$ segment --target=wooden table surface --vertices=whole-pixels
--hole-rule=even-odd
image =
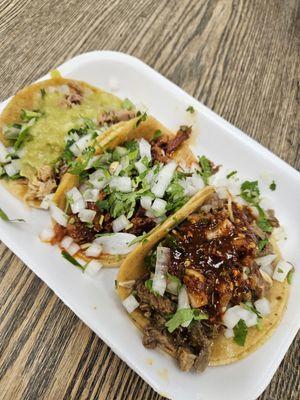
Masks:
[[[122,51],[137,56],[296,168],[300,167],[299,147],[300,69],[300,0],[170,0],[127,0],[91,1],[61,0],[0,0],[0,76],[1,82],[0,101],[6,98],[74,55],[91,50],[109,49]],[[0,283],[1,318],[0,323],[0,398],[5,400],[116,399],[162,399],[149,386],[124,363],[88,328],[9,250],[1,243]],[[300,336],[298,335],[269,386],[259,400],[300,399],[299,349]]]

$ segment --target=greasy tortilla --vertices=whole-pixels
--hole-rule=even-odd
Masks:
[[[85,82],[63,78],[59,76],[53,78],[35,83],[21,90],[11,99],[2,112],[0,116],[0,141],[8,147],[9,143],[4,134],[3,129],[6,125],[20,122],[20,116],[22,109],[32,110],[37,109],[41,98],[41,89],[44,89],[58,87],[63,85],[67,85],[75,87],[80,87],[83,91],[97,93],[106,93],[101,90],[90,85]],[[15,180],[9,180],[1,179],[1,183],[15,196],[30,206],[39,207],[41,202],[39,199],[27,200],[26,196],[28,192],[28,180],[25,178],[20,178]],[[108,94],[114,99],[120,100],[113,95]]]
[[[150,141],[159,129],[162,137],[172,138],[176,135],[169,130],[154,118],[150,116],[148,116],[145,121],[140,121],[138,117],[128,121],[119,123],[113,126],[97,138],[96,150],[96,154],[100,154],[107,150],[112,149],[125,142],[135,139],[143,138]],[[78,185],[78,177],[66,172],[56,192],[53,200],[61,209],[65,209],[66,201],[65,194],[74,186]],[[189,148],[188,143],[184,142],[177,150],[174,154],[172,158],[178,162],[190,166],[197,161],[194,155]],[[120,266],[122,262],[126,257],[125,255],[111,255],[103,253],[98,258],[102,263],[104,267],[113,267]],[[83,259],[88,260],[84,253],[80,252],[77,254]],[[157,227],[152,231],[156,231]]]
[[[237,345],[231,338],[227,339],[224,335],[220,335],[214,340],[212,345],[209,365],[212,366],[228,364],[241,359],[253,352],[264,343],[272,334],[279,323],[285,310],[288,298],[289,290],[289,285],[286,280],[282,283],[274,280],[270,292],[271,314],[263,318],[262,330],[258,330],[254,327],[248,328],[248,333],[245,345],[241,346]],[[146,243],[141,243],[125,260],[120,267],[117,279],[117,282],[124,282],[138,279],[144,276],[147,271],[144,265],[144,258],[158,242],[160,242],[172,228],[202,205],[212,192],[210,187],[207,187],[197,194],[180,210],[162,224],[159,229],[151,235]],[[148,323],[147,319],[140,310],[136,309],[129,315],[135,324],[141,331]],[[131,290],[118,285],[117,292],[122,301],[131,294]],[[278,248],[272,239],[270,241],[273,245],[274,252],[277,254],[277,262],[282,258]],[[168,352],[171,356],[175,357],[176,355],[169,351]],[[160,349],[166,351],[165,347]]]

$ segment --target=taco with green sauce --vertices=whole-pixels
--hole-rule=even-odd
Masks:
[[[191,127],[181,126],[177,133],[173,133],[152,117],[140,113],[136,118],[121,124],[114,125],[97,140],[95,153],[86,158],[82,156],[72,165],[59,186],[49,209],[54,221],[54,230],[51,242],[58,245],[73,256],[79,257],[87,262],[96,259],[105,266],[118,266],[129,252],[133,250],[139,241],[143,240],[160,226],[163,221],[186,204],[205,184],[203,178],[204,173],[201,164],[188,147],[188,139],[191,134]],[[214,169],[210,164],[206,168]]]
[[[254,351],[268,339],[278,324],[284,312],[288,298],[290,274],[292,273],[292,264],[282,260],[275,239],[275,231],[280,230],[278,222],[273,213],[263,210],[259,203],[257,182],[247,182],[243,184],[239,197],[234,196],[223,186],[215,187],[216,191],[198,193],[197,198],[183,214],[180,210],[162,224],[159,230],[153,233],[146,242],[140,243],[121,265],[116,284],[119,297],[134,323],[142,332],[142,342],[147,349],[159,348],[176,359],[181,370],[186,371],[195,370],[201,373],[208,366],[228,364],[241,359]]]
[[[15,195],[30,205],[40,207],[44,199],[55,191],[69,163],[83,153],[92,151],[89,145],[110,126],[116,123],[135,117],[135,112],[131,103],[127,100],[123,101],[111,94],[107,93],[84,82],[62,78],[57,72],[53,78],[30,85],[19,92],[12,98],[2,112],[0,118],[0,180]]]

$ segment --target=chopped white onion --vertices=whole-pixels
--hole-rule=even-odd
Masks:
[[[166,247],[160,246],[158,246],[157,249],[156,261],[155,270],[155,274],[154,274],[152,287],[154,291],[163,296],[164,293],[167,285],[166,274],[168,266],[170,259],[170,249]]]
[[[148,142],[143,138],[142,137],[139,141],[139,149],[140,157],[142,160],[145,156],[148,160],[151,160],[152,159],[151,152],[151,146],[149,142]]]
[[[279,226],[281,227],[278,227],[274,228],[272,234],[275,240],[278,241],[282,241],[287,239],[287,236],[285,231],[283,227]]]
[[[6,163],[10,160],[7,157],[9,154],[7,150],[7,149],[1,141],[0,143],[0,162],[2,163]]]
[[[96,276],[99,271],[100,271],[103,266],[101,262],[97,260],[91,260],[87,265],[84,271],[84,273],[92,277]]]
[[[140,203],[143,208],[147,210],[150,210],[152,203],[153,199],[149,196],[142,196],[140,200]]]
[[[179,294],[178,293],[178,289],[179,283],[177,281],[173,280],[167,280],[167,284],[166,291],[175,295]]]
[[[185,285],[184,285],[180,288],[178,296],[178,304],[177,308],[178,310],[183,309],[190,309],[190,306],[188,294]],[[183,327],[188,327],[191,322],[191,320],[187,321],[186,321],[180,325]]]
[[[90,173],[89,179],[90,183],[96,188],[100,190],[104,188],[107,184],[108,183],[108,179],[104,171],[100,169],[98,170],[97,170],[91,174]]]
[[[173,177],[175,171],[177,167],[177,163],[175,161],[171,161],[171,162],[162,167],[162,168],[159,172],[155,180],[155,184],[152,186],[151,190],[154,195],[161,198],[163,197],[165,192]]]
[[[150,170],[145,177],[146,181],[150,184],[152,183],[154,177],[154,173],[153,170]]]
[[[130,246],[129,245],[132,241],[136,239],[135,235],[127,233],[115,233],[104,236],[100,236],[93,241],[103,246],[103,253],[114,255],[123,254],[127,254],[133,250],[137,245],[137,243]]]
[[[120,172],[122,168],[122,166],[121,166],[119,161],[114,161],[110,164],[109,169],[109,173],[112,175],[118,175]]]
[[[131,183],[131,179],[128,177],[121,177],[116,176],[112,177],[109,183],[109,186],[113,189],[117,189],[118,191],[126,193],[131,192],[132,188]]]
[[[98,258],[102,251],[102,245],[99,244],[95,242],[93,242],[88,248],[85,252],[86,256],[91,257],[93,257]]]
[[[88,162],[87,167],[86,165],[85,170],[87,170],[93,167],[94,163],[102,156],[98,155],[95,155],[97,156],[93,156]]]
[[[277,256],[274,254],[271,254],[261,257],[255,259],[255,261],[259,266],[263,270],[265,270],[265,268],[272,267],[272,264],[274,260],[275,260]],[[265,272],[269,273],[266,271],[265,271]]]
[[[154,220],[155,217],[154,213],[150,210],[148,210],[145,212],[145,216],[149,218],[153,218]]]
[[[53,219],[60,225],[65,227],[67,226],[68,218],[67,214],[66,214],[59,208],[53,203],[51,203],[50,206],[50,214]]]
[[[293,267],[291,263],[282,260],[278,262],[275,268],[273,275],[273,279],[274,279],[280,282],[283,282],[287,276],[289,272]]]
[[[153,203],[151,207],[151,209],[156,217],[158,217],[164,214],[166,210],[167,203],[166,201],[162,199],[156,198]]]
[[[130,222],[125,215],[121,215],[112,222],[113,231],[115,232],[119,232],[125,229],[130,223]]]
[[[144,163],[140,160],[136,162],[135,161],[135,166],[139,174],[141,174],[146,171],[147,168]]]
[[[229,194],[227,189],[226,186],[217,186],[219,187],[215,187],[216,192],[220,199],[225,199],[229,197]]]
[[[238,323],[240,319],[243,319],[248,327],[249,327],[253,326],[257,324],[257,315],[253,312],[249,310],[246,309],[240,305],[236,305],[236,306],[229,308],[225,313],[223,317],[223,322],[226,327],[230,329],[234,328],[234,326]]]
[[[228,339],[234,337],[234,333],[233,329],[226,328],[224,332],[224,336]]]
[[[12,160],[9,164],[4,165],[4,168],[7,175],[10,176],[10,177],[15,175],[20,172],[20,160],[18,159],[14,159],[16,160]]]
[[[80,211],[78,215],[79,219],[83,222],[90,223],[92,223],[96,215],[96,211],[88,209],[84,209]]]
[[[266,298],[261,298],[254,302],[254,305],[257,311],[263,316],[269,315],[271,311],[270,303],[268,299]]]
[[[182,186],[185,188],[184,193],[185,195],[190,197],[197,193],[199,190],[203,189],[204,185],[203,179],[202,179],[200,175],[195,172],[194,172],[192,176],[191,177],[187,177],[185,181],[182,182]]]
[[[77,243],[73,242],[69,247],[68,249],[68,253],[72,256],[76,254],[80,249],[80,247]]]
[[[82,137],[70,146],[70,150],[76,157],[80,156],[85,149],[90,145],[92,138],[92,134],[88,134]]]
[[[54,235],[54,230],[51,228],[46,228],[42,230],[39,236],[40,240],[44,242],[48,242],[52,240],[55,234]]]
[[[72,243],[73,243],[73,239],[69,236],[65,236],[62,240],[61,243],[61,247],[65,249],[66,250],[68,250]]]
[[[99,189],[86,189],[83,193],[83,197],[85,201],[90,202],[96,202],[98,200],[99,194]]]
[[[66,196],[69,201],[72,212],[75,214],[79,213],[81,210],[85,209],[86,204],[81,193],[80,192],[77,187],[74,187],[66,193]]]
[[[54,193],[50,194],[49,194],[44,197],[40,205],[40,208],[45,209],[45,210],[49,209],[50,205],[51,202],[54,196]]]
[[[132,295],[130,295],[122,302],[124,306],[129,314],[133,312],[135,309],[139,307],[139,304],[135,297]]]
[[[263,197],[260,201],[260,207],[264,209],[264,210],[268,210],[273,208],[273,206],[271,200],[265,197]]]

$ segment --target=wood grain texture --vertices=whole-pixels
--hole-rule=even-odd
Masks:
[[[0,100],[4,99],[76,54],[95,49],[107,49],[123,51],[138,57],[150,65],[296,168],[300,169],[300,4],[298,0],[139,0],[82,1],[72,0],[0,0],[0,73],[1,85]],[[15,256],[1,243],[0,248],[0,398],[17,400],[120,399],[162,399],[132,371],[88,328]],[[297,400],[300,396],[299,339],[298,335],[269,386],[259,400]]]

